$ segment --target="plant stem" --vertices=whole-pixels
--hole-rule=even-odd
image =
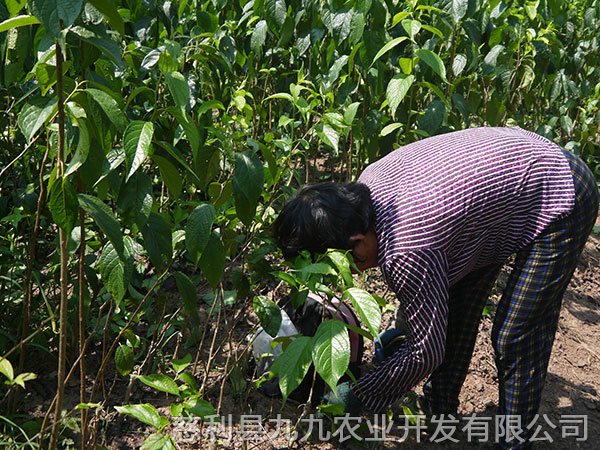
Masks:
[[[58,376],[57,397],[54,419],[52,428],[49,448],[54,450],[57,446],[59,427],[61,420],[62,407],[65,383],[64,383],[66,364],[67,326],[68,294],[68,266],[67,239],[65,231],[59,227],[60,267],[60,315],[59,338]],[[56,54],[57,78],[58,116],[59,127],[58,134],[57,178],[60,183],[64,173],[64,99],[62,69],[62,50],[57,40],[55,40]]]

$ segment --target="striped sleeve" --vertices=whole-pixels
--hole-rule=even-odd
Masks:
[[[397,295],[409,326],[410,336],[406,343],[393,355],[358,380],[354,391],[368,410],[379,411],[402,396],[441,364],[444,354],[448,309],[448,267],[446,257],[441,251],[425,250],[416,252],[405,253],[391,258],[385,268],[385,272],[389,274],[388,283]]]

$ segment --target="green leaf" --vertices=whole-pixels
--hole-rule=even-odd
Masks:
[[[422,26],[422,25],[419,21],[410,19],[406,19],[401,22],[402,26],[408,35],[411,40],[413,40],[420,30]]]
[[[257,23],[253,32],[251,36],[250,45],[251,50],[257,54],[261,52],[262,47],[264,44],[266,39],[268,26],[266,20],[262,20]]]
[[[462,18],[466,15],[468,7],[468,0],[452,0],[452,16],[455,24],[458,24]]]
[[[428,134],[432,135],[438,130],[442,123],[446,113],[446,110],[444,102],[438,99],[435,99],[430,102],[425,111],[425,114],[419,118],[419,128],[425,130]]]
[[[317,133],[322,142],[331,147],[335,150],[336,154],[339,150],[338,148],[340,135],[335,129],[328,125],[320,122],[314,127]]]
[[[138,172],[131,177],[120,190],[117,204],[121,218],[133,218],[138,227],[142,227],[147,221],[152,209],[153,204],[152,187],[152,182],[149,176],[142,172]]]
[[[79,133],[79,137],[77,147],[75,153],[71,159],[67,168],[65,172],[64,176],[67,177],[75,172],[87,159],[89,152],[90,145],[90,141],[88,129],[85,121],[81,120],[78,125]]]
[[[171,227],[167,221],[160,215],[156,213],[151,213],[146,224],[141,230],[144,240],[144,246],[152,263],[156,268],[160,272],[164,271],[172,259],[172,234]]]
[[[356,102],[351,104],[345,109],[344,114],[344,122],[348,125],[352,125],[353,122],[356,115],[357,110],[360,105],[360,102]]]
[[[171,364],[176,373],[178,374],[184,370],[190,365],[192,361],[192,357],[190,353],[187,353],[183,358],[179,359],[172,359]]]
[[[29,0],[29,4],[33,13],[39,20],[53,37],[58,36],[61,30],[61,21],[62,23],[62,28],[68,28],[73,24],[80,14],[82,10],[84,2],[83,0]]]
[[[0,373],[4,374],[8,379],[12,381],[14,378],[14,371],[12,365],[8,359],[4,358],[0,358]]]
[[[268,334],[272,337],[276,337],[282,322],[282,317],[281,310],[277,304],[265,296],[261,295],[259,296],[255,296],[253,302],[254,310],[259,318],[261,326],[267,334]]]
[[[37,132],[57,111],[57,99],[54,97],[49,99],[44,97],[32,97],[23,107],[18,117],[18,125],[28,142],[30,142]]]
[[[401,37],[395,38],[388,42],[378,51],[373,60],[371,64],[371,66],[383,55],[392,48],[396,46],[404,41],[408,39],[405,35]]]
[[[447,82],[446,75],[446,70],[444,65],[440,57],[435,53],[430,50],[424,49],[418,49],[415,53],[436,73],[445,81]]]
[[[350,357],[350,347],[348,331],[344,323],[338,320],[327,320],[320,324],[313,338],[312,358],[318,373],[334,392],[336,391],[336,386],[339,380],[348,368]]]
[[[121,375],[125,376],[129,374],[133,370],[134,362],[134,354],[132,348],[126,345],[120,345],[115,352],[115,364],[117,369]]]
[[[412,75],[397,74],[389,81],[386,91],[386,97],[393,116],[397,108],[408,92],[414,81],[416,78]]]
[[[100,271],[101,278],[107,290],[113,297],[118,304],[121,301],[127,291],[130,282],[130,278],[133,271],[134,254],[133,241],[128,235],[124,239],[124,255],[121,257],[115,249],[112,242],[107,242],[104,247],[98,260],[98,267]]]
[[[380,135],[381,137],[386,136],[399,128],[400,128],[404,125],[402,123],[394,122],[396,123],[391,123],[387,125],[381,130]]]
[[[198,266],[202,271],[207,280],[214,289],[216,288],[223,274],[226,256],[225,251],[218,232],[214,230],[211,234],[202,256],[198,262]]]
[[[452,69],[455,76],[459,76],[462,72],[466,66],[467,60],[466,56],[462,54],[457,54],[454,59],[452,65]]]
[[[48,207],[56,224],[65,231],[65,233],[70,234],[78,219],[78,207],[77,194],[75,190],[67,179],[57,179],[52,185]]]
[[[90,27],[80,26],[74,26],[70,29],[72,33],[77,35],[80,39],[94,46],[104,53],[110,60],[120,68],[124,70],[125,68],[125,64],[121,56],[121,48],[110,36],[103,28],[97,28],[91,29]]]
[[[287,13],[287,8],[286,4],[284,0],[265,0],[265,7],[266,17],[269,24],[273,29],[280,30],[284,23]]]
[[[175,450],[175,445],[173,439],[170,435],[166,434],[159,433],[155,433],[148,436],[144,441],[139,450]]]
[[[233,181],[234,199],[237,213],[239,218],[246,226],[250,226],[253,220],[260,195],[263,191],[264,175],[262,162],[257,155],[249,151],[235,154],[235,169],[233,177]]]
[[[165,79],[170,92],[175,102],[179,107],[184,108],[187,106],[190,98],[190,89],[186,79],[181,73],[174,71],[165,73]]]
[[[324,263],[313,263],[305,266],[300,269],[299,272],[305,274],[319,274],[334,275],[336,274],[332,267],[328,264]]]
[[[100,107],[119,132],[123,132],[126,127],[127,120],[116,100],[110,95],[104,91],[98,89],[88,88],[86,91]]]
[[[206,247],[211,235],[211,231],[215,216],[215,211],[212,204],[202,203],[195,208],[189,216],[185,230],[185,239],[186,247],[193,261],[197,263]]]
[[[37,378],[37,374],[30,372],[25,372],[18,375],[17,376],[10,384],[16,384],[20,386],[24,389],[25,389],[25,382],[33,380]]]
[[[149,404],[131,404],[133,405],[115,406],[115,408],[120,414],[124,414],[135,418],[140,421],[157,429],[158,430],[162,430],[165,426],[169,424],[169,420],[159,414],[155,407]]]
[[[358,44],[361,40],[363,36],[364,31],[366,22],[365,19],[365,14],[361,12],[357,12],[353,14],[350,24],[350,29],[349,40],[352,45]]]
[[[333,251],[326,254],[336,267],[342,276],[347,286],[350,287],[354,285],[353,279],[348,258],[345,254],[339,251]]]
[[[123,252],[124,248],[123,239],[119,223],[115,218],[109,207],[96,197],[91,196],[84,194],[78,194],[79,205],[93,218],[95,222],[106,235],[112,243],[119,255],[123,256]]]
[[[378,337],[381,320],[381,312],[377,302],[366,290],[354,287],[347,289],[344,293],[344,298],[350,298],[355,309],[358,313],[361,319],[362,323],[366,324],[373,337]]]
[[[90,4],[96,8],[105,18],[106,22],[112,27],[118,31],[122,36],[125,34],[124,27],[124,23],[122,18],[115,6],[112,0],[87,0]]]
[[[483,63],[484,69],[487,69],[489,71],[493,71],[495,68],[497,63],[497,59],[500,54],[505,48],[503,45],[497,44],[499,45],[495,45],[485,57]]]
[[[175,395],[179,395],[180,391],[175,381],[168,376],[163,374],[151,374],[149,375],[143,375],[137,376],[138,379],[148,386],[163,392],[169,393]]]
[[[302,336],[293,340],[287,347],[283,353],[275,361],[277,365],[274,364],[279,380],[279,386],[283,396],[283,402],[285,402],[290,393],[294,391],[300,384],[304,378],[311,364],[312,345],[313,339],[306,336]]]
[[[39,24],[40,22],[36,17],[29,15],[20,15],[15,17],[10,18],[0,23],[0,33],[7,31],[13,28],[36,24]]]
[[[206,112],[213,109],[218,109],[225,110],[225,108],[220,100],[210,100],[202,103],[198,109],[197,115],[199,117]]]
[[[216,412],[214,408],[209,402],[205,400],[200,398],[195,397],[186,399],[183,404],[185,410],[190,413],[196,416],[203,418],[209,418],[216,415]]]
[[[151,122],[139,121],[133,121],[126,128],[123,139],[123,145],[125,152],[128,169],[126,180],[129,179],[142,163],[148,154],[154,130],[154,126]]]
[[[167,109],[169,111],[182,127],[192,150],[194,157],[196,157],[200,143],[200,137],[198,129],[191,117],[182,109],[175,107]],[[176,158],[181,164],[186,165],[185,161],[181,158]],[[168,147],[166,151],[170,151]]]
[[[25,0],[6,0],[5,2],[8,13],[10,17],[13,17],[17,15],[23,8],[26,5],[27,1]]]
[[[180,294],[183,300],[185,309],[191,317],[198,318],[197,309],[198,296],[197,294],[196,287],[193,283],[188,276],[181,272],[175,272],[174,275],[176,282],[177,287]]]
[[[163,180],[169,191],[173,200],[176,200],[180,197],[183,186],[183,180],[175,166],[167,159],[158,155],[153,155],[151,158],[158,166]]]

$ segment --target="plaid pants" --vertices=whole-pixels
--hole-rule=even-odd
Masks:
[[[520,416],[520,428],[525,442],[503,442],[502,448],[531,448],[526,427],[534,418],[538,410],[543,386],[556,330],[563,295],[575,269],[577,261],[597,217],[599,197],[598,190],[593,174],[578,157],[564,150],[573,174],[575,189],[575,206],[570,214],[555,221],[529,245],[518,252],[513,268],[495,314],[492,336],[499,382],[499,402],[498,415]],[[433,372],[424,388],[426,402],[434,414],[456,414],[459,393],[467,373],[483,308],[502,265],[493,265],[477,270],[457,282],[450,290],[450,303],[445,356],[442,365]]]

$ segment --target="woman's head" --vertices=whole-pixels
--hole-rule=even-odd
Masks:
[[[300,188],[295,195],[285,206],[273,224],[273,234],[285,257],[292,257],[302,250],[321,253],[329,248],[346,249],[351,249],[354,245],[351,237],[361,234],[366,234],[373,222],[373,208],[368,187],[364,184],[353,182],[341,184],[337,183],[326,182],[315,184],[305,185]]]

